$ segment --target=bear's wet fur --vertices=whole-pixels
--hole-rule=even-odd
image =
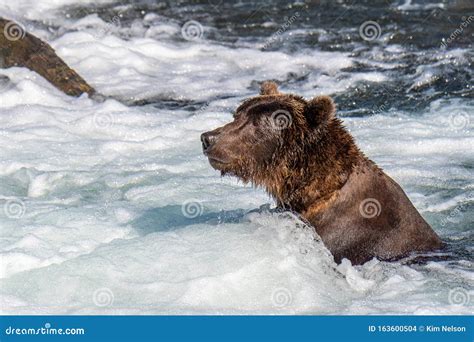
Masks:
[[[442,245],[441,240],[421,216],[397,183],[389,177],[360,151],[351,135],[343,126],[341,120],[335,117],[335,104],[329,96],[320,96],[308,101],[299,96],[280,93],[275,82],[263,82],[260,95],[245,101],[236,109],[233,122],[201,135],[204,153],[212,166],[224,175],[229,174],[262,187],[276,200],[278,206],[297,213],[313,226],[338,263],[345,257],[355,264],[361,264],[375,257],[381,260],[395,260],[414,252],[424,252],[439,249]]]

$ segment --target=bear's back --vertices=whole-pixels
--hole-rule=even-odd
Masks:
[[[315,228],[325,244],[333,254],[337,263],[344,258],[351,260],[353,264],[360,264],[375,257],[381,260],[391,260],[403,257],[413,251],[428,251],[441,247],[441,241],[415,208],[399,185],[395,182],[373,163],[363,157],[360,162],[356,165],[344,186],[337,192],[323,211],[311,213],[311,208],[307,213],[306,217]]]

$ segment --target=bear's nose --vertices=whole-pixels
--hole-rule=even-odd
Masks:
[[[216,138],[216,135],[211,132],[206,132],[201,135],[201,138],[202,146],[205,153],[214,142]]]

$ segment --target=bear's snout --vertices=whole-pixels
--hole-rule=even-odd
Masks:
[[[215,141],[217,136],[218,135],[214,132],[212,131],[210,132],[206,132],[202,134],[201,133],[201,138],[202,146],[204,154],[206,154],[206,153]]]
[[[228,148],[228,144],[222,142],[222,132],[220,127],[218,129],[201,134],[201,141],[202,145],[203,153],[208,159],[212,167],[218,170],[222,170],[225,166],[226,168],[232,160],[231,156],[230,158],[231,153]]]

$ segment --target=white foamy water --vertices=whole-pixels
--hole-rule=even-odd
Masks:
[[[6,13],[17,18],[39,19],[45,10],[65,31],[56,35],[32,24],[28,29],[49,41],[60,56],[103,94],[112,97],[102,102],[64,95],[35,73],[23,68],[0,69],[0,200],[1,250],[0,275],[1,310],[3,314],[77,314],[102,313],[189,314],[308,313],[357,314],[472,314],[473,277],[472,268],[472,245],[463,245],[464,256],[448,250],[419,263],[371,261],[355,268],[346,260],[338,266],[313,231],[289,213],[276,213],[267,209],[274,204],[262,190],[246,186],[231,178],[220,178],[201,153],[199,134],[228,122],[238,102],[257,93],[256,81],[275,79],[284,81],[289,73],[307,78],[302,84],[284,85],[281,91],[298,93],[307,97],[342,92],[363,82],[383,82],[388,79],[381,71],[347,72],[359,60],[347,53],[304,49],[295,52],[263,51],[253,46],[234,48],[206,39],[187,41],[180,37],[180,26],[149,12],[144,20],[155,21],[153,26],[112,27],[94,14],[78,20],[66,20],[52,10],[69,1],[53,1],[39,8],[24,0],[0,7]],[[363,150],[405,188],[411,200],[444,240],[454,244],[470,237],[472,226],[473,183],[472,166],[472,104],[460,97],[434,101],[417,115],[406,111],[379,110],[371,117],[348,117],[343,120]],[[124,104],[137,99],[153,100],[150,105],[136,106]],[[419,75],[416,82],[429,83],[430,75]],[[465,58],[466,51],[458,50],[450,58]],[[396,63],[385,63],[379,67],[391,70]],[[174,100],[179,106],[162,104]]]

